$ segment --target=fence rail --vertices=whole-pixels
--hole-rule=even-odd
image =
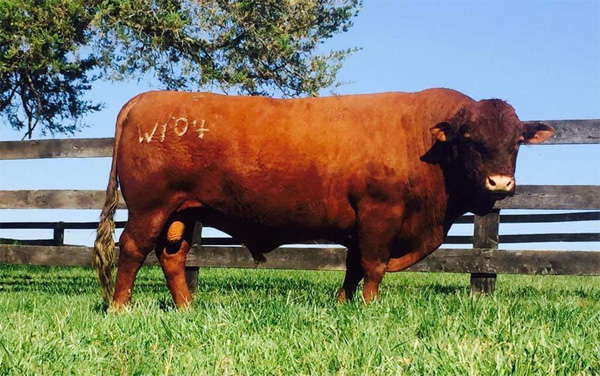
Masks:
[[[590,221],[600,221],[600,186],[560,186],[520,185],[515,195],[497,203],[493,212],[483,217],[468,215],[459,219],[456,223],[474,225],[473,236],[448,236],[445,244],[471,244],[474,249],[440,249],[407,271],[448,272],[471,273],[471,290],[476,291],[493,291],[497,274],[549,274],[600,275],[600,252],[582,251],[565,251],[499,250],[497,244],[539,242],[600,242],[600,233],[568,233],[499,235],[499,223],[544,223]],[[0,229],[53,229],[53,239],[33,241],[37,246],[24,241],[19,244],[0,244],[0,263],[17,264],[79,266],[91,266],[91,248],[64,245],[64,231],[71,229],[96,229],[97,222],[0,222]],[[112,157],[113,138],[25,141],[0,141],[0,160],[60,158]],[[0,209],[101,209],[105,199],[103,190],[21,190],[17,191],[0,191]],[[197,267],[223,267],[246,268],[255,266],[250,253],[231,238],[201,238],[200,224],[194,234],[195,244],[189,255],[186,266],[188,282],[192,287],[197,284]],[[316,241],[301,246],[279,248],[268,255],[268,261],[260,266],[266,268],[333,270],[344,270],[346,249],[339,247],[331,247],[331,243]],[[587,120],[542,121],[555,129],[555,136],[546,144],[600,144],[600,119]],[[499,215],[502,209],[587,210],[582,212],[566,213]],[[157,265],[156,257],[152,255],[145,264]],[[118,209],[126,209],[121,197]],[[117,229],[125,226],[125,222],[116,222]]]
[[[540,223],[563,222],[592,221],[600,220],[600,211],[592,211],[590,212],[560,213],[558,214],[545,214],[525,215],[521,214],[515,215],[500,215],[500,222],[505,223]],[[75,229],[79,230],[88,229],[96,229],[98,226],[98,222],[0,222],[0,229],[54,229],[60,224],[63,229]],[[474,224],[474,215],[465,215],[453,222],[456,224]],[[124,228],[126,221],[115,221],[115,228]]]
[[[439,249],[424,260],[408,269],[413,272],[489,273],[506,274],[571,275],[600,275],[600,258],[596,252],[576,251],[552,251],[469,249]],[[44,247],[24,245],[3,245],[0,252],[0,263],[15,265],[23,264],[49,266],[90,266],[92,261],[91,248],[78,246],[52,246]],[[268,260],[257,268],[309,270],[345,270],[346,249],[339,247],[281,247],[266,255]],[[241,246],[204,246],[191,249],[185,266],[193,267],[254,268],[254,262],[248,250]],[[158,265],[158,260],[154,254],[150,254],[144,265]]]
[[[544,185],[518,185],[515,195],[497,202],[495,208],[500,209],[539,209],[562,210],[600,210],[600,193],[597,186],[585,185],[562,186]],[[0,209],[100,209],[105,202],[105,190],[7,190],[0,192]],[[125,203],[119,194],[118,209],[126,209]]]

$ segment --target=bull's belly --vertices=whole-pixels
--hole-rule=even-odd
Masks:
[[[265,212],[249,212],[241,213],[237,210],[218,210],[208,207],[203,207],[194,210],[194,217],[206,227],[213,227],[230,235],[237,240],[249,247],[253,247],[262,253],[266,253],[283,244],[290,244],[316,240],[326,240],[346,246],[353,237],[353,229],[340,226],[332,219],[322,218],[318,224],[314,215],[280,216],[271,215]]]
[[[252,173],[242,177],[238,174],[229,174],[227,178],[206,174],[206,178],[187,194],[190,202],[201,208],[198,212],[198,218],[208,225],[224,231],[241,240],[248,239],[258,240],[269,239],[280,244],[317,239],[325,239],[333,241],[346,237],[348,232],[355,227],[356,214],[343,190],[334,191],[325,189],[314,179],[308,181],[289,177],[270,177],[270,180]]]

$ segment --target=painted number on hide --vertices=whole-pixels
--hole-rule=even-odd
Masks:
[[[188,131],[197,133],[199,139],[203,139],[205,133],[211,130],[205,127],[206,123],[205,119],[198,121],[194,119],[191,121],[184,117],[177,117],[179,118],[171,117],[172,122],[168,122],[162,123],[156,122],[150,130],[143,131],[138,127],[139,140],[140,144],[144,142],[149,143],[153,140],[163,142],[169,133],[168,130],[172,130],[177,137],[183,137]]]

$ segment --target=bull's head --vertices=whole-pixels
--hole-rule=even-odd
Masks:
[[[447,121],[437,124],[429,130],[441,142],[451,146],[452,153],[451,162],[454,173],[454,178],[464,180],[458,184],[469,192],[464,192],[487,200],[498,200],[514,193],[515,185],[515,169],[517,153],[520,145],[541,143],[553,136],[554,129],[542,123],[533,124],[520,122],[513,108],[505,102],[497,99],[491,99],[471,103],[463,108]]]

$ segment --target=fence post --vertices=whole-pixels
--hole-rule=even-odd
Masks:
[[[53,245],[56,246],[63,246],[64,244],[64,223],[62,222],[58,222],[54,224],[53,233]]]
[[[475,215],[474,220],[474,237],[473,244],[474,248],[487,249],[497,249],[499,240],[499,210],[494,210],[485,216],[479,216]],[[493,273],[483,272],[481,273],[471,273],[470,283],[471,293],[489,293],[494,292],[497,274]]]
[[[186,266],[185,269],[186,282],[191,294],[196,294],[198,287],[199,266]],[[192,238],[192,247],[191,252],[198,252],[201,250],[202,230],[202,225],[200,222],[196,222]]]

